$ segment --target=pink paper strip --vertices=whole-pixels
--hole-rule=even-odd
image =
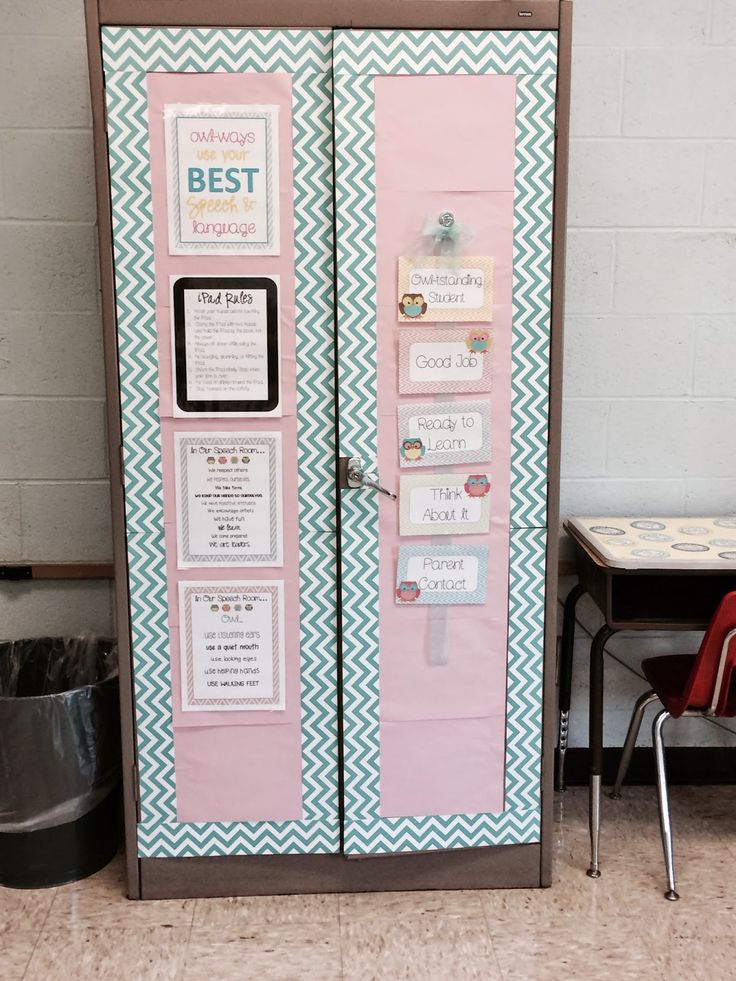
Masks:
[[[446,664],[431,665],[428,656],[428,635],[431,607],[394,603],[395,577],[399,543],[397,502],[380,499],[380,579],[381,813],[386,816],[444,814],[502,810],[504,798],[505,713],[508,577],[511,342],[515,112],[515,80],[510,76],[394,77],[376,78],[377,293],[378,303],[378,470],[384,486],[399,487],[399,459],[396,449],[397,407],[413,398],[397,394],[399,335],[408,329],[396,323],[396,263],[399,255],[411,253],[426,219],[449,209],[474,232],[468,252],[493,256],[495,273],[493,323],[493,379],[491,405],[493,460],[489,473],[493,486],[490,534],[453,537],[455,543],[486,545],[489,549],[488,599],[484,605],[446,608]],[[407,120],[412,131],[423,134],[420,139],[408,139]],[[468,471],[466,465],[443,468],[443,472]],[[430,543],[430,537],[412,537],[411,544]]]
[[[148,75],[149,115],[155,256],[160,405],[162,436],[165,532],[166,540],[178,818],[187,821],[274,820],[298,819],[302,817],[299,604],[299,544],[296,460],[294,282],[291,78],[286,74],[175,74],[153,73]],[[172,432],[205,431],[219,432],[281,430],[283,443],[285,516],[295,516],[284,520],[284,568],[257,569],[258,580],[285,580],[285,618],[286,708],[280,712],[181,712],[178,608],[177,591],[180,580],[227,580],[228,574],[214,566],[179,571],[176,566],[175,482]],[[281,256],[169,256],[168,241],[163,106],[172,103],[278,104],[279,108]],[[170,276],[263,275],[280,275],[282,404],[284,415],[282,419],[172,419],[170,316]],[[256,578],[249,569],[247,578]]]

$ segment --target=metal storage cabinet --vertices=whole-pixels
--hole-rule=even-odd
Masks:
[[[445,3],[426,0],[368,3],[156,2],[87,0],[87,24],[94,115],[123,711],[129,893],[140,898],[318,891],[547,885],[550,880],[560,392],[571,4],[567,1]]]

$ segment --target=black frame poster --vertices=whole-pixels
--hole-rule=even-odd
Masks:
[[[278,287],[275,277],[178,277],[173,282],[173,308],[175,402],[182,414],[202,415],[274,413],[280,402],[279,383]],[[244,376],[252,375],[251,383]]]

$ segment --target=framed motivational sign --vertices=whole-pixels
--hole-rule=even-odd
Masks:
[[[176,416],[230,414],[235,415],[258,414],[280,415],[279,402],[278,286],[275,277],[182,277],[173,279],[173,310],[174,412]]]
[[[279,255],[279,251],[277,107],[248,105],[166,105],[165,121],[169,223],[169,252],[174,255],[203,253]]]
[[[182,707],[183,711],[285,709],[284,671],[283,581],[194,582],[179,582],[179,600],[181,629]]]
[[[177,504],[178,567],[183,569],[211,565],[240,567],[245,565],[278,566],[283,564],[282,438],[279,432],[221,433],[174,433]]]

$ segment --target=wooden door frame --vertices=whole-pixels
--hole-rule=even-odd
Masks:
[[[552,872],[552,814],[556,706],[557,584],[564,291],[571,61],[572,0],[467,0],[461,4],[438,0],[291,0],[278,4],[256,0],[156,0],[154,19],[149,0],[85,0],[97,196],[99,249],[115,575],[115,605],[119,647],[125,829],[128,895],[133,898],[399,889],[468,888],[550,885]],[[131,658],[127,550],[123,486],[122,447],[110,185],[100,29],[107,25],[146,26],[307,27],[546,30],[558,31],[558,49],[550,366],[548,480],[542,779],[542,843],[348,860],[343,855],[222,857],[141,859],[137,857],[138,785],[135,752],[135,714]]]

